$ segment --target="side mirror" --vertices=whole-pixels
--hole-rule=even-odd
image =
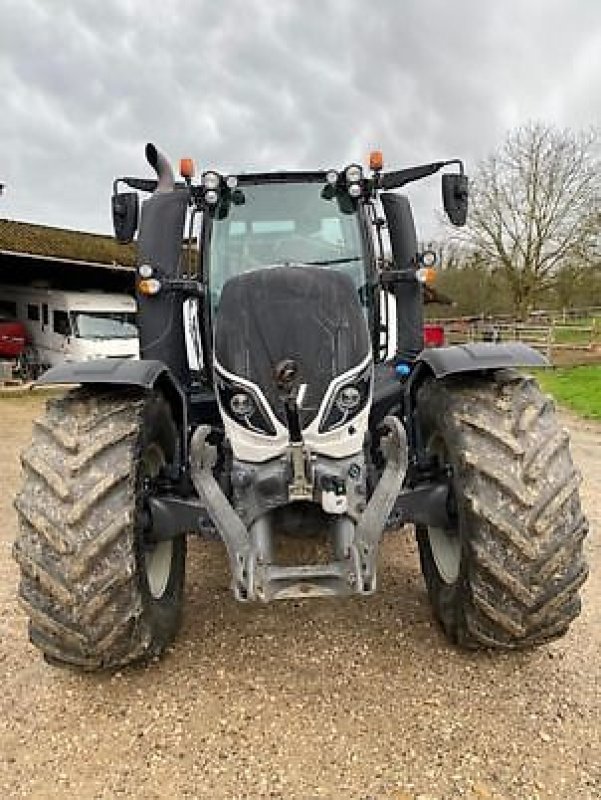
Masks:
[[[462,174],[449,173],[442,176],[442,191],[444,208],[452,224],[459,227],[465,225],[467,217],[468,205],[468,179],[466,175]]]
[[[125,244],[132,241],[138,226],[139,210],[139,204],[138,195],[135,191],[126,193],[115,193],[112,197],[112,210],[113,224],[115,237],[120,243]]]

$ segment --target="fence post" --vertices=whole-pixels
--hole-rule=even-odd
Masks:
[[[554,336],[554,324],[555,323],[551,322],[548,328],[547,332],[546,355],[550,363],[552,363]]]

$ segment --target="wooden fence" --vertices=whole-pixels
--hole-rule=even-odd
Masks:
[[[544,353],[550,361],[564,360],[559,354],[570,353],[575,357],[579,354],[588,356],[587,360],[597,354],[601,361],[601,308],[598,315],[589,314],[579,316],[575,315],[546,316],[542,313],[533,315],[526,321],[513,320],[509,317],[464,317],[448,319],[437,319],[437,323],[443,325],[445,330],[445,340],[447,344],[458,344],[477,341],[520,341]]]

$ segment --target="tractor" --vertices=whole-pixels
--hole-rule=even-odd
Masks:
[[[469,181],[458,158],[385,172],[380,152],[372,153],[368,170],[357,163],[329,170],[228,174],[209,169],[197,178],[191,160],[182,160],[178,179],[165,155],[149,143],[145,153],[155,178],[123,177],[113,183],[112,210],[116,239],[137,244],[136,286],[141,359],[106,359],[53,366],[37,383],[67,387],[65,393],[48,401],[45,415],[34,424],[32,444],[22,454],[24,481],[15,501],[20,528],[13,552],[21,570],[20,597],[29,619],[30,639],[50,663],[88,670],[111,668],[159,656],[174,641],[183,614],[187,536],[220,538],[227,552],[233,597],[244,603],[373,595],[378,586],[378,549],[382,536],[415,531],[423,575],[433,612],[449,641],[463,648],[505,650],[532,647],[563,635],[580,610],[579,590],[588,575],[582,544],[588,529],[579,498],[579,477],[552,403],[523,370],[547,363],[540,354],[518,342],[482,342],[458,346],[424,347],[424,286],[432,268],[432,254],[420,252],[409,198],[397,189],[442,170],[443,209],[454,226],[466,224]],[[300,538],[310,554],[290,559],[286,544]]]

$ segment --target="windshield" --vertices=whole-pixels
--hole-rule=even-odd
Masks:
[[[263,267],[291,263],[317,265],[341,270],[350,275],[359,291],[366,283],[365,270],[358,220],[355,208],[346,197],[348,208],[342,208],[342,202],[336,197],[326,199],[323,195],[324,185],[317,182],[302,183],[273,183],[243,186],[244,204],[230,205],[224,218],[215,217],[212,233],[210,256],[210,286],[213,309],[217,305],[223,286],[231,277]]]
[[[131,312],[119,312],[115,311],[87,312],[71,312],[71,322],[74,335],[79,338],[86,339],[124,339],[137,338],[138,332],[135,323],[135,314]]]

